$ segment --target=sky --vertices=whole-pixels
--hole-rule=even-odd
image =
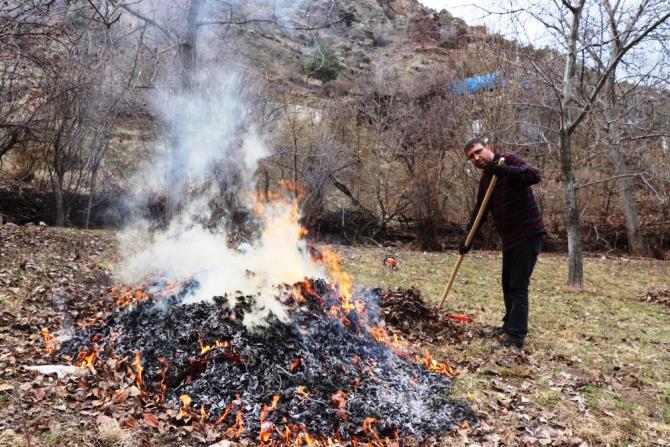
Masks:
[[[520,5],[537,9],[543,7],[543,2],[535,0],[418,0],[422,4],[438,11],[444,9],[454,16],[464,19],[468,25],[484,25],[489,32],[501,34],[508,39],[517,41],[523,44],[532,44],[535,48],[552,47],[561,50],[565,41],[561,39],[556,40],[556,36],[537,20],[526,13],[520,12],[513,21],[511,13],[506,15],[504,11],[513,9],[512,3],[518,8]],[[619,70],[635,78],[637,73],[651,71],[656,74],[659,78],[666,77],[670,69],[659,42],[645,41],[628,54]],[[630,13],[639,4],[639,0],[626,0],[621,5]],[[591,17],[598,17],[596,6],[597,2],[588,2]],[[655,1],[651,4],[663,4]]]
[[[472,0],[419,0],[419,2],[429,7],[438,11],[445,9],[452,14],[465,20],[468,24],[473,25],[482,24],[481,16],[485,13],[476,6],[478,5],[485,6],[491,3],[490,1]]]
[[[540,24],[530,19],[524,23],[526,36],[513,35],[511,31],[514,27],[508,16],[504,14],[491,14],[491,12],[501,12],[505,9],[495,4],[501,5],[501,1],[491,0],[418,0],[422,4],[438,11],[444,9],[454,16],[464,19],[468,25],[472,26],[477,25],[485,25],[489,31],[501,34],[508,38],[515,39],[521,41],[532,41],[536,46],[543,43],[548,44],[543,37],[542,28]]]

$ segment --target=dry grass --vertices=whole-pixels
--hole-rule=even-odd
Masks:
[[[103,416],[99,416],[97,420],[99,433],[98,440],[102,446],[113,447],[129,447],[133,445],[132,439],[132,435],[121,427],[118,421],[110,417]]]
[[[5,311],[15,315],[19,312],[21,307],[20,298],[13,293],[4,293],[0,292],[0,311]]]
[[[0,431],[0,447],[17,447],[21,446],[25,444],[24,438],[10,429]]]
[[[432,348],[463,368],[455,389],[456,397],[470,400],[478,410],[490,416],[487,421],[501,436],[501,440],[514,444],[523,442],[523,432],[508,429],[517,426],[552,427],[591,443],[647,445],[670,439],[670,314],[660,307],[637,300],[650,289],[670,287],[670,262],[593,257],[585,259],[585,291],[578,293],[566,286],[567,264],[564,256],[543,253],[538,261],[531,286],[529,335],[525,354],[519,356],[512,351],[493,351],[486,337],[459,345],[439,345]],[[353,275],[355,284],[378,287],[418,287],[426,299],[435,302],[440,298],[457,257],[456,253],[432,253],[364,247],[337,247],[346,269]],[[499,326],[503,310],[500,283],[501,255],[493,252],[472,252],[465,260],[445,305],[445,312],[467,314],[474,318],[474,324],[483,327]],[[383,268],[381,261],[387,253],[396,256],[401,260],[400,270],[394,273]]]

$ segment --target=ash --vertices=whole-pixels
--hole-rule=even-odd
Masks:
[[[139,351],[144,369],[143,386],[148,396],[163,396],[167,405],[179,408],[181,395],[191,396],[194,413],[204,406],[210,422],[232,427],[241,413],[244,421],[244,436],[255,438],[261,430],[271,422],[279,433],[283,427],[298,426],[320,437],[345,441],[366,436],[364,422],[374,420],[374,430],[378,436],[418,442],[428,437],[452,431],[464,422],[476,423],[476,416],[465,402],[451,400],[448,396],[452,386],[451,378],[433,372],[372,339],[363,322],[367,317],[352,310],[343,318],[333,318],[332,309],[340,303],[335,292],[322,280],[306,281],[308,287],[298,284],[302,298],[286,292],[281,296],[291,315],[291,324],[284,324],[271,318],[261,331],[249,332],[242,323],[245,312],[250,311],[253,297],[237,295],[233,309],[227,297],[216,297],[210,302],[180,304],[188,291],[162,299],[152,298],[109,317],[105,324],[82,331],[64,346],[61,352],[74,356],[81,350],[97,349],[99,359],[132,357]],[[265,412],[275,396],[280,396],[276,408]]]

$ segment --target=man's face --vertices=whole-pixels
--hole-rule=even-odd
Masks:
[[[484,146],[480,143],[477,143],[466,152],[466,155],[471,163],[479,169],[483,169],[487,164],[493,160],[494,154],[492,150],[490,145]]]

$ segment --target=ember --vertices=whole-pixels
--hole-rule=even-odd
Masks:
[[[97,359],[135,357],[132,363],[135,383],[153,402],[165,402],[177,411],[179,420],[196,419],[213,427],[221,425],[225,439],[250,438],[265,446],[342,444],[384,446],[409,444],[456,429],[464,422],[475,423],[476,417],[466,403],[448,400],[451,383],[449,366],[436,360],[427,350],[420,355],[399,354],[392,344],[400,342],[396,334],[382,336],[384,321],[367,322],[370,316],[359,312],[362,298],[357,296],[344,301],[337,290],[323,280],[307,280],[292,287],[281,288],[279,298],[289,309],[291,320],[288,325],[271,316],[263,331],[251,331],[242,324],[244,313],[253,307],[253,297],[240,295],[231,300],[226,297],[215,297],[212,301],[183,304],[183,292],[161,299],[152,295],[110,317],[104,326],[87,328],[63,346],[62,352],[77,357],[76,362],[92,368]],[[350,292],[349,283],[344,281],[337,285]],[[197,287],[197,283],[189,283],[188,287]]]

